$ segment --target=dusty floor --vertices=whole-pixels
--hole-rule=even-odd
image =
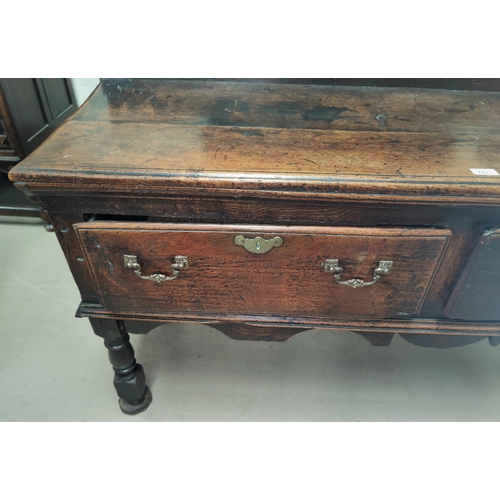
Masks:
[[[366,340],[351,332],[311,331],[299,334],[284,343],[234,341],[207,326],[172,324],[160,327],[147,336],[131,336],[137,359],[144,366],[153,395],[153,403],[145,413],[132,417],[120,413],[112,382],[112,372],[102,340],[94,335],[87,320],[74,318],[79,301],[79,295],[55,235],[47,232],[37,219],[0,218],[0,420],[7,421],[500,421],[500,347],[492,347],[485,341],[461,348],[431,349],[414,346],[397,336],[389,347],[372,347]]]

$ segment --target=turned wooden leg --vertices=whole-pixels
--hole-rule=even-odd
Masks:
[[[146,384],[145,374],[142,366],[136,363],[132,346],[129,341],[129,336],[125,328],[123,321],[103,320],[96,318],[89,318],[95,333],[104,339],[104,343],[109,352],[109,358],[115,372],[114,383],[115,388],[119,397],[119,406],[123,412],[130,415],[134,415],[147,409],[152,401],[152,396],[150,391]]]

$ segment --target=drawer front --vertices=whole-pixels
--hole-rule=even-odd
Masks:
[[[448,230],[341,228],[188,224],[89,222],[75,226],[98,289],[102,306],[113,312],[165,315],[169,313],[191,313],[327,317],[399,317],[418,313],[450,235]]]
[[[488,321],[500,321],[500,229],[493,229],[484,233],[479,240],[453,291],[444,313],[453,319]]]

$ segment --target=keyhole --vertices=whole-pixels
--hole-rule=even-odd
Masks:
[[[260,250],[261,246],[261,244],[262,243],[258,242],[256,244],[256,249],[259,250]]]

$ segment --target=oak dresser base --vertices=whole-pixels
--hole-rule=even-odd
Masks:
[[[500,93],[481,91],[235,82],[104,79],[89,100],[34,152],[10,170],[9,178],[47,212],[82,298],[77,316],[89,318],[95,333],[104,340],[114,372],[114,383],[122,412],[132,415],[145,411],[153,400],[142,365],[137,363],[128,333],[145,333],[162,324],[176,322],[208,324],[232,339],[282,342],[308,329],[353,331],[375,346],[388,347],[396,333],[415,345],[440,348],[462,346],[488,338],[492,346],[500,344]]]

